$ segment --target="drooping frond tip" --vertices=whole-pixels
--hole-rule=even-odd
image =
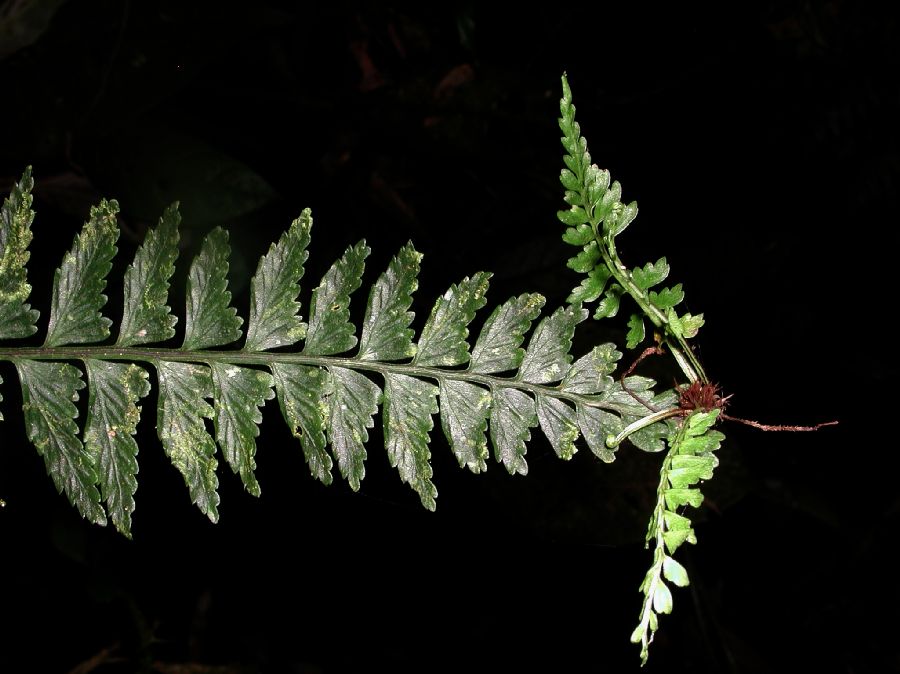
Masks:
[[[697,540],[690,519],[680,512],[687,506],[698,508],[703,502],[703,496],[697,484],[711,478],[718,461],[714,453],[719,447],[724,437],[722,433],[711,429],[719,413],[718,408],[708,411],[698,411],[691,414],[674,430],[669,438],[670,448],[662,465],[656,505],[648,527],[646,543],[654,549],[653,563],[639,588],[644,598],[638,625],[631,634],[631,641],[641,646],[641,661],[645,664],[649,654],[649,645],[658,627],[658,615],[672,613],[673,597],[666,581],[682,588],[689,584],[687,570],[671,556],[685,542],[696,544]]]

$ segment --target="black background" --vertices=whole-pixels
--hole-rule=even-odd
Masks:
[[[896,15],[851,2],[719,3],[719,8],[650,3],[510,10],[473,4],[253,3],[97,2],[0,4],[0,178],[7,189],[27,165],[34,165],[36,218],[29,275],[43,337],[53,272],[93,203],[103,196],[119,198],[123,231],[108,288],[110,318],[121,314],[121,273],[165,205],[178,198],[183,205],[182,252],[169,303],[182,318],[185,268],[208,230],[219,224],[231,231],[234,303],[246,317],[249,278],[258,258],[306,205],[316,217],[302,298],[346,247],[364,236],[372,248],[364,284],[370,284],[407,239],[424,253],[415,328],[449,284],[482,269],[494,271],[489,302],[536,290],[558,307],[579,278],[564,266],[573,250],[560,241],[559,76],[567,70],[591,153],[642,207],[636,223],[618,240],[622,257],[633,266],[666,255],[686,293],[686,309],[707,316],[696,345],[709,372],[733,397],[730,413],[772,423],[811,423],[838,418],[841,425],[812,434],[766,433],[732,424],[697,524],[699,545],[679,553],[694,582],[675,594],[675,612],[662,619],[647,672],[900,672],[895,644],[896,566],[887,550],[898,529],[895,399],[888,387],[896,373],[893,278],[897,241],[898,28]],[[640,608],[639,584],[651,557],[641,546],[661,458],[625,446],[612,466],[599,463],[584,447],[571,462],[560,462],[537,429],[528,449],[529,476],[513,478],[495,463],[480,477],[459,470],[438,428],[431,435],[439,511],[428,514],[387,463],[378,427],[371,432],[362,491],[314,483],[273,402],[266,406],[257,456],[262,498],[249,497],[227,467],[220,466],[221,522],[213,527],[194,507],[154,435],[154,396],[144,402],[134,541],[81,521],[45,475],[42,461],[24,439],[15,371],[2,364],[4,436],[0,457],[0,635],[0,671],[91,672],[636,671],[639,650],[627,642]],[[621,320],[580,326],[574,354],[610,338],[622,344]],[[664,360],[646,370],[668,383],[676,374]],[[366,289],[353,304],[358,325]]]

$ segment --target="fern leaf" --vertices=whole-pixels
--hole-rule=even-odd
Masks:
[[[430,445],[435,413],[459,465],[477,473],[485,471],[490,453],[512,474],[527,474],[526,452],[532,429],[540,427],[558,456],[569,460],[578,449],[579,436],[603,462],[616,458],[607,438],[624,434],[641,450],[666,452],[647,542],[655,545],[653,565],[640,586],[645,603],[632,640],[641,644],[644,659],[660,614],[672,611],[671,585],[686,586],[688,573],[671,555],[681,544],[697,541],[689,519],[678,510],[703,503],[699,483],[713,476],[721,434],[711,430],[717,412],[681,413],[675,391],[654,392],[655,380],[633,375],[617,382],[612,376],[621,354],[613,344],[601,344],[573,362],[571,352],[576,327],[589,315],[582,303],[597,301],[594,318],[616,316],[622,296],[631,295],[641,312],[630,315],[626,343],[632,349],[646,338],[645,319],[691,381],[707,380],[694,353],[685,342],[703,325],[703,317],[674,311],[684,296],[681,285],[651,291],[669,275],[665,258],[630,271],[620,260],[613,240],[636,218],[638,205],[621,203],[622,186],[592,162],[564,76],[559,123],[566,155],[560,176],[568,209],[559,212],[564,241],[581,249],[568,265],[585,276],[564,306],[537,322],[545,298],[526,293],[504,302],[489,315],[471,348],[468,326],[485,303],[490,274],[480,271],[452,286],[436,301],[418,338],[414,341],[412,304],[422,257],[410,243],[400,250],[370,290],[360,334],[350,320],[350,297],[360,286],[369,249],[364,240],[348,248],[311,292],[309,324],[302,322],[300,292],[313,220],[308,208],[261,258],[251,282],[244,347],[211,351],[241,340],[243,320],[230,302],[228,233],[218,227],[208,234],[188,272],[184,339],[180,348],[139,346],[173,339],[175,320],[166,302],[178,252],[178,204],[167,209],[125,272],[123,313],[115,346],[85,346],[108,338],[112,322],[104,316],[106,278],[116,252],[118,204],[111,199],[96,206],[54,275],[50,314],[44,346],[3,348],[0,359],[14,362],[21,384],[26,431],[58,489],[90,521],[104,525],[108,516],[119,531],[130,538],[138,474],[136,431],[142,409],[137,405],[150,391],[148,372],[136,362],[152,364],[158,376],[157,432],[166,454],[182,475],[192,500],[212,522],[218,519],[217,447],[250,494],[261,494],[255,472],[261,408],[275,396],[291,433],[298,438],[313,477],[329,485],[334,461],[352,489],[358,490],[365,473],[367,435],[381,404],[386,458],[430,511],[437,506]],[[31,237],[31,171],[27,169],[0,210],[0,340],[34,335],[38,314],[28,303],[31,289],[25,269]],[[65,361],[83,361],[89,384],[86,423],[80,440],[75,403],[84,384],[79,369]],[[305,339],[303,350],[283,350]]]
[[[717,418],[718,410],[707,412],[694,412],[683,421],[669,437],[669,451],[661,467],[657,503],[647,531],[647,542],[654,547],[653,563],[639,589],[645,595],[638,626],[631,635],[631,641],[641,645],[641,660],[646,663],[649,645],[658,626],[658,614],[671,612],[673,605],[672,593],[665,581],[681,587],[689,584],[688,573],[671,555],[684,542],[697,543],[689,518],[674,511],[685,506],[700,507],[704,498],[697,484],[712,477],[717,460],[714,454],[724,436],[719,432],[711,429]]]
[[[612,237],[618,236],[635,220],[638,210],[637,203],[634,201],[626,205],[616,204],[611,210],[608,216],[606,216],[605,228]],[[615,193],[611,190],[607,194],[613,195],[617,201],[621,193]]]
[[[611,375],[622,355],[611,342],[596,347],[573,363],[560,385],[563,391],[585,395],[602,394],[617,390]],[[620,417],[610,411],[583,404],[576,404],[575,423],[592,452],[606,463],[615,459],[615,452],[607,447],[606,440],[610,435],[616,436],[623,428],[625,424]],[[600,399],[605,401],[610,407],[622,413],[623,409],[614,397],[601,395]]]
[[[607,446],[607,438],[616,436],[624,429],[625,425],[620,417],[608,411],[583,405],[578,405],[576,410],[578,427],[592,452],[603,461],[609,463],[615,459],[615,451]]]
[[[606,290],[602,300],[599,302],[594,314],[595,319],[614,317],[618,312],[622,295],[624,294],[624,289],[617,283],[612,283]]]
[[[584,246],[594,239],[595,235],[593,230],[588,224],[584,224],[583,219],[581,224],[577,224],[573,225],[562,234],[562,240],[567,243],[574,246]],[[565,210],[559,213],[567,213]]]
[[[459,465],[477,473],[486,470],[491,443],[496,459],[511,473],[527,473],[525,457],[532,429],[540,426],[558,455],[567,459],[576,452],[579,435],[604,461],[614,458],[604,439],[645,413],[647,405],[674,405],[672,398],[653,397],[651,379],[628,377],[625,389],[610,378],[620,353],[605,344],[573,363],[570,353],[575,328],[588,314],[579,304],[559,309],[538,322],[525,349],[521,347],[545,300],[538,294],[524,294],[506,301],[489,315],[470,354],[467,325],[485,304],[490,275],[481,271],[450,287],[435,303],[416,344],[412,343],[411,304],[421,257],[410,244],[401,249],[370,292],[357,356],[340,355],[355,347],[357,338],[349,317],[350,296],[359,286],[369,248],[362,242],[348,248],[312,292],[310,326],[300,323],[297,294],[311,223],[308,210],[261,260],[251,288],[251,321],[243,350],[204,351],[239,340],[241,319],[233,307],[227,281],[229,248],[227,233],[217,228],[207,236],[189,270],[184,344],[176,353],[166,348],[131,350],[130,346],[171,336],[173,319],[165,302],[177,250],[177,209],[172,206],[138,252],[126,273],[125,306],[117,346],[32,349],[26,358],[83,360],[91,382],[85,470],[73,482],[86,494],[97,494],[97,483],[116,527],[128,536],[134,503],[137,449],[131,437],[139,416],[138,400],[146,394],[143,370],[134,364],[111,364],[108,360],[145,360],[157,368],[159,387],[157,430],[167,455],[183,477],[193,501],[212,521],[218,518],[217,446],[252,495],[261,493],[254,473],[261,409],[275,394],[290,430],[299,440],[313,477],[329,485],[334,461],[352,489],[358,489],[365,473],[367,433],[382,402],[387,458],[430,510],[436,506],[429,443],[436,413]],[[76,287],[81,289],[80,315],[69,332],[48,331],[54,344],[100,337],[96,326],[109,323],[97,311],[105,299],[100,292],[114,251],[114,201],[96,210],[60,269],[55,317]],[[71,421],[56,409],[47,416],[69,457],[79,452]],[[668,426],[661,422],[633,434],[633,443],[651,452],[661,449]],[[263,350],[297,341],[305,333],[306,343],[302,353],[267,353]],[[98,494],[95,509],[80,505],[93,520],[105,519]],[[381,374],[383,391],[365,373]],[[70,498],[91,501],[69,486]],[[216,437],[207,432],[205,419],[212,419]]]
[[[488,390],[467,382],[448,379],[440,379],[440,416],[443,431],[461,467],[466,467],[474,473],[484,472],[487,468],[486,461],[489,455],[485,433],[491,408],[491,396]]]
[[[594,269],[596,264],[601,258],[601,253],[596,241],[591,241],[585,245],[580,253],[568,260],[567,265],[569,268],[577,272],[586,274]]]
[[[682,289],[682,285],[680,283],[671,288],[665,288],[658,292],[650,290],[648,296],[651,302],[658,308],[664,310],[674,307],[682,301],[684,297],[684,293]]]
[[[570,459],[576,452],[575,443],[579,436],[579,430],[576,418],[576,410],[562,400],[545,395],[537,394],[536,399],[537,405],[536,410],[541,429],[548,439],[557,455],[564,460]]]
[[[664,528],[663,537],[666,550],[671,554],[673,553],[685,542],[696,544],[697,540],[690,519],[682,515],[676,513],[670,510],[664,510],[662,514],[664,522],[663,523]]]
[[[329,367],[328,371],[332,378],[334,389],[333,395],[328,397],[329,406],[328,413],[328,436],[342,472],[353,490],[357,491],[364,476],[364,462],[366,458],[365,444],[368,439],[367,429],[374,426],[374,415],[378,409],[378,404],[381,399],[381,390],[376,384],[366,377],[353,370],[341,367]]]
[[[135,365],[89,359],[84,361],[88,377],[89,391],[88,411],[84,434],[85,447],[97,469],[101,494],[113,523],[122,534],[131,538],[131,516],[135,509],[134,494],[137,488],[136,476],[138,472],[137,456],[138,450],[134,437],[142,409],[135,404],[150,392],[147,371]]]
[[[528,472],[525,457],[532,429],[540,427],[560,458],[575,454],[580,435],[604,461],[614,458],[605,438],[645,413],[648,405],[674,406],[673,399],[653,395],[651,379],[629,376],[624,388],[610,377],[621,354],[608,343],[573,362],[570,354],[575,328],[589,313],[578,304],[562,307],[536,323],[545,299],[536,293],[511,298],[489,314],[471,351],[468,326],[485,302],[490,274],[480,271],[452,286],[435,303],[417,341],[413,340],[411,303],[422,256],[409,243],[401,249],[370,290],[356,356],[346,355],[358,344],[349,309],[352,294],[359,288],[369,247],[362,241],[346,250],[311,292],[309,326],[300,321],[299,287],[313,220],[306,210],[260,261],[252,283],[246,341],[240,350],[208,351],[241,339],[241,322],[228,291],[228,235],[217,227],[206,237],[189,270],[184,341],[178,350],[132,346],[171,338],[174,319],[165,302],[177,252],[178,206],[170,206],[126,269],[123,320],[115,347],[64,347],[68,343],[103,338],[109,322],[99,314],[105,277],[115,248],[115,202],[103,202],[60,267],[48,345],[11,359],[18,363],[69,360],[84,361],[90,384],[84,448],[78,439],[71,404],[44,407],[44,426],[30,434],[43,456],[50,431],[58,448],[47,464],[67,459],[69,479],[57,482],[93,521],[105,520],[100,495],[116,527],[129,536],[136,486],[137,448],[132,437],[141,411],[136,403],[147,393],[146,372],[136,364],[110,361],[144,361],[156,367],[158,384],[157,431],[166,453],[182,475],[194,503],[214,522],[218,517],[217,447],[251,494],[262,491],[254,474],[262,406],[274,396],[293,435],[298,438],[313,477],[329,485],[334,461],[354,491],[364,479],[368,432],[381,405],[387,459],[428,509],[435,509],[437,490],[432,480],[430,440],[436,413],[458,464],[476,473],[485,471],[490,453],[514,475]],[[635,445],[657,451],[669,427],[662,422],[633,434]],[[607,174],[578,164],[599,207],[604,204]],[[40,365],[42,374],[63,373],[63,393],[80,385],[77,369],[53,363]],[[58,317],[64,309],[79,310],[65,331]],[[303,351],[268,353],[306,338]],[[37,386],[31,399],[53,398]],[[384,391],[372,380],[379,375],[384,380]],[[206,419],[212,420],[215,435],[207,431]]]
[[[100,310],[108,300],[103,292],[116,250],[115,245],[119,232],[116,222],[118,203],[114,200],[109,201],[103,200],[100,205],[92,208],[90,217],[54,276],[51,310],[45,346],[52,347],[67,344],[98,342],[108,337],[112,321],[101,315]]]
[[[359,287],[364,267],[364,262],[371,249],[362,241],[347,250],[340,260],[334,263],[312,294],[310,323],[308,327],[303,353],[310,355],[330,355],[347,351],[356,345],[357,339],[354,335],[355,330],[349,319],[350,294]]]
[[[409,243],[393,258],[387,270],[378,278],[371,291],[363,323],[358,358],[362,360],[392,361],[413,357],[417,351],[412,341],[414,333],[409,327],[415,314],[408,310],[412,302],[412,294],[418,287],[417,277],[422,256]]]
[[[206,401],[213,396],[213,386],[210,368],[199,364],[156,361],[159,386],[159,395],[157,415],[157,426],[158,434],[167,455],[182,475],[193,502],[214,522],[218,520],[219,496],[217,492],[218,482],[216,475],[217,461],[215,457],[216,444],[205,428],[204,419],[213,419],[215,409]]]
[[[569,369],[562,381],[561,386],[562,390],[573,393],[588,394],[600,393],[609,389],[613,384],[613,380],[610,374],[616,369],[616,364],[622,356],[613,343],[606,343],[595,347],[587,354],[578,359]]]
[[[58,492],[65,493],[69,500],[85,518],[99,525],[106,524],[106,514],[100,502],[100,494],[96,487],[97,476],[93,459],[77,436],[78,427],[74,420],[79,415],[74,403],[79,398],[78,391],[86,386],[78,369],[68,364],[16,359],[15,364],[22,387],[24,417],[28,437],[44,460],[48,473],[53,480]]]
[[[450,366],[463,364],[469,360],[468,325],[474,317],[476,311],[486,304],[485,295],[488,287],[490,274],[480,271],[471,278],[467,277],[457,285],[453,285],[435,304],[418,340],[416,354],[413,360],[414,364],[427,366],[431,365]]]
[[[279,403],[284,417],[293,435],[299,439],[312,475],[326,485],[332,482],[331,468],[333,463],[326,450],[326,439],[327,407],[325,402],[331,391],[331,380],[327,373],[320,368],[286,363],[276,363],[273,368]]]
[[[313,222],[310,210],[306,209],[291,225],[276,244],[272,244],[267,254],[261,258],[256,273],[251,281],[251,296],[245,351],[261,351],[294,344],[306,335],[306,324],[302,322],[298,314],[301,305],[296,301],[300,291],[299,282],[304,272],[304,264],[308,256],[307,247],[310,240],[310,230]]]
[[[236,315],[236,309],[230,306],[231,294],[227,289],[228,258],[230,251],[227,232],[217,226],[206,237],[197,256],[191,266],[187,284],[187,300],[185,323],[185,336],[182,350],[198,350],[232,343],[240,338],[242,319]]]
[[[525,350],[520,348],[525,334],[539,314],[545,300],[541,295],[535,293],[521,295],[508,301],[494,310],[484,324],[472,353],[468,370],[475,373],[489,374],[509,371],[518,369],[524,357]]]
[[[674,391],[666,391],[655,397],[651,388],[657,383],[652,379],[638,376],[625,378],[625,389],[620,382],[616,382],[599,397],[611,409],[619,413],[625,425],[645,416],[651,411],[660,411],[677,407],[677,397]],[[650,452],[657,452],[665,449],[665,439],[671,431],[670,422],[661,421],[640,429],[629,436],[629,440],[640,449]]]
[[[171,315],[170,308],[167,304],[169,280],[174,272],[178,249],[180,213],[176,202],[164,212],[157,227],[149,231],[145,240],[136,253],[134,261],[125,272],[124,283],[124,305],[122,321],[116,346],[130,346],[138,344],[161,342],[173,337],[176,317]]]
[[[531,438],[529,429],[538,425],[534,401],[531,397],[519,390],[511,388],[501,388],[493,390],[490,420],[490,434],[497,461],[502,462],[510,474],[526,475],[528,470],[525,458],[527,441]]]
[[[33,181],[29,166],[4,202],[0,211],[0,339],[27,337],[37,332],[36,322],[40,314],[27,303],[31,292],[31,287],[27,280],[26,266],[30,256],[28,248],[33,235],[30,228],[35,213],[31,210]]]
[[[677,317],[673,309],[668,309],[667,316],[671,326],[677,333],[685,338],[692,338],[696,336],[700,328],[706,322],[702,313],[695,316],[687,313]]]
[[[592,199],[594,210],[594,222],[602,222],[604,234],[611,236],[615,236],[620,230],[615,229],[617,224],[615,214],[622,206],[620,201],[622,188],[618,181],[614,181],[607,190],[604,183],[602,191],[595,196],[593,194],[588,197]],[[636,204],[632,204],[632,205],[636,212]],[[608,182],[608,176],[605,181]]]
[[[275,397],[273,375],[260,370],[217,362],[211,362],[215,416],[214,416],[216,440],[233,472],[239,474],[247,491],[254,496],[260,496],[261,490],[254,474],[255,465],[256,442],[262,417],[260,410],[266,401]]]
[[[521,381],[542,384],[561,380],[568,371],[571,360],[569,353],[576,325],[588,317],[588,311],[578,306],[571,306],[566,308],[561,308],[539,323],[530,341],[516,378]]]
[[[629,330],[626,337],[626,348],[633,349],[637,347],[645,338],[645,325],[643,317],[637,314],[632,314],[628,322]]]
[[[573,289],[566,301],[570,304],[593,302],[604,292],[607,282],[611,277],[611,273],[605,265],[598,265],[588,273],[586,278],[582,280],[578,287]]]
[[[437,490],[431,480],[433,473],[430,463],[429,434],[433,427],[432,415],[438,412],[437,398],[438,387],[419,379],[405,375],[389,374],[385,378],[383,417],[385,443],[391,465],[397,468],[402,480],[407,483],[419,494],[422,504],[429,510],[435,511]]]
[[[632,270],[632,278],[637,286],[642,290],[647,290],[660,283],[668,276],[670,269],[665,257],[659,259],[656,263],[648,263],[642,268],[638,267]]]

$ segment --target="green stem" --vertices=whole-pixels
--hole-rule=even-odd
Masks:
[[[614,449],[632,434],[652,424],[678,415],[683,411],[679,408],[670,408],[656,412],[636,420],[627,426],[616,436],[609,435],[606,440],[607,448]]]
[[[335,356],[311,356],[300,353],[272,352],[219,351],[213,350],[194,351],[177,349],[103,346],[69,346],[65,347],[40,347],[0,348],[0,361],[33,360],[99,360],[155,362],[159,361],[204,363],[219,362],[236,365],[270,366],[276,363],[286,363],[325,367],[336,367],[377,372],[383,375],[391,373],[430,378],[438,381],[449,380],[459,380],[482,385],[491,389],[502,388],[512,388],[568,401],[576,404],[619,412],[621,407],[607,402],[594,395],[586,395],[563,391],[556,387],[526,382],[513,378],[474,373],[464,369],[455,370],[399,363],[390,363]]]
[[[674,333],[669,326],[669,321],[665,314],[653,305],[645,291],[634,283],[627,268],[618,256],[613,237],[600,234],[595,227],[595,235],[604,262],[617,282],[625,289],[655,326],[664,332],[664,341],[671,351],[677,363],[690,382],[708,383],[708,379],[698,359],[682,336]]]

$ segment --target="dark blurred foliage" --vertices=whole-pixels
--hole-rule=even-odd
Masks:
[[[557,111],[560,73],[567,70],[592,154],[642,207],[638,221],[619,241],[623,259],[637,265],[665,254],[686,290],[688,310],[708,317],[696,343],[711,374],[734,396],[731,413],[773,423],[812,423],[838,417],[842,425],[813,434],[775,434],[732,425],[698,525],[699,546],[682,554],[694,584],[675,594],[675,614],[662,620],[647,672],[900,672],[889,630],[898,595],[886,549],[900,517],[889,383],[898,375],[889,319],[897,242],[899,44],[896,12],[851,2],[664,3],[592,3],[589,10],[552,3],[526,11],[468,3],[260,3],[8,0],[0,5],[0,180],[6,190],[29,164],[36,175],[31,298],[46,320],[52,273],[93,203],[103,196],[119,198],[123,233],[108,288],[110,317],[121,313],[121,272],[166,204],[180,199],[184,216],[181,261],[170,302],[181,317],[186,263],[215,224],[232,232],[234,304],[244,316],[255,261],[305,205],[316,217],[303,297],[345,247],[365,236],[372,248],[367,284],[409,238],[426,255],[415,307],[421,328],[433,298],[468,273],[493,270],[491,304],[525,291],[539,291],[556,307],[575,282],[554,213],[561,204]],[[154,398],[145,401],[133,542],[82,522],[46,478],[42,461],[24,439],[14,370],[5,364],[0,493],[0,672],[325,672],[634,671],[639,657],[627,640],[639,610],[638,586],[651,557],[641,546],[661,458],[623,447],[615,464],[600,464],[584,449],[569,463],[560,462],[535,430],[526,478],[511,478],[496,464],[482,477],[460,472],[437,428],[431,435],[439,511],[427,514],[389,466],[374,428],[362,493],[313,482],[273,403],[266,408],[258,456],[262,499],[248,497],[226,467],[221,468],[222,522],[213,527],[194,509],[154,435]],[[576,354],[622,333],[591,321],[579,329]],[[676,374],[661,358],[645,370],[668,384]]]

